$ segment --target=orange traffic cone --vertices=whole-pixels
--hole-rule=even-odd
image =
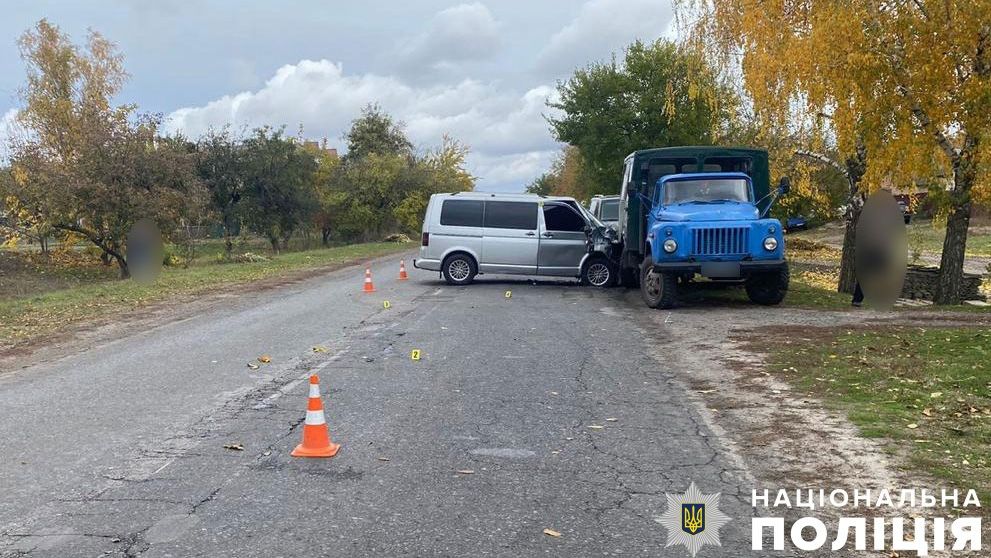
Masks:
[[[371,292],[375,292],[375,288],[372,281],[371,271],[370,268],[366,268],[364,284],[363,288],[363,292],[369,293]]]
[[[328,427],[326,423],[319,388],[319,378],[315,374],[310,376],[309,391],[309,401],[303,431],[303,441],[290,454],[295,457],[333,457],[339,451],[340,445],[331,442]]]
[[[399,280],[403,281],[408,279],[407,271],[406,270],[404,260],[401,260],[399,275]]]

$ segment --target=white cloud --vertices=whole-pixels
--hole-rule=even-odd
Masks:
[[[612,53],[618,52],[636,39],[651,41],[666,35],[673,21],[673,11],[670,3],[656,0],[589,0],[582,7],[575,19],[555,34],[537,57],[538,67],[559,76],[568,74],[577,67],[581,67],[593,61],[608,59]]]
[[[401,70],[404,75],[412,75],[426,70],[448,70],[465,61],[486,59],[492,57],[498,50],[501,44],[500,26],[486,6],[478,2],[470,4],[460,4],[437,13],[429,23],[424,31],[405,44],[400,50]]]
[[[517,190],[545,170],[558,146],[550,136],[544,115],[553,112],[545,104],[557,94],[553,87],[539,86],[521,94],[500,89],[498,85],[468,79],[452,85],[414,86],[398,78],[371,74],[347,75],[341,65],[325,60],[303,60],[296,64],[284,66],[258,90],[225,96],[200,107],[181,108],[166,117],[166,131],[181,131],[191,137],[197,137],[209,129],[229,124],[235,128],[267,125],[284,126],[292,133],[301,124],[307,137],[328,137],[331,143],[343,148],[340,139],[365,105],[375,102],[396,118],[406,123],[409,136],[418,145],[426,147],[437,145],[446,133],[470,146],[473,152],[469,162],[481,186],[490,189]]]
[[[17,121],[18,109],[12,108],[5,112],[0,119],[0,162],[8,161],[12,154],[13,147],[13,142],[23,138],[26,133]]]
[[[469,170],[478,178],[476,188],[480,191],[511,192],[520,192],[535,178],[548,170],[552,162],[559,153],[560,149],[556,147],[552,149],[497,156],[492,156],[482,153],[476,154],[470,162]]]

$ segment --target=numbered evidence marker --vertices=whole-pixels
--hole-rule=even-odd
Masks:
[[[387,301],[383,301],[383,307],[384,309],[388,309],[392,306],[391,305],[390,301],[386,300]]]
[[[415,361],[417,361],[421,359],[421,350],[417,349],[413,349],[411,352],[411,359]]]
[[[505,298],[507,298],[507,299],[512,297],[512,292],[508,290],[505,293]]]

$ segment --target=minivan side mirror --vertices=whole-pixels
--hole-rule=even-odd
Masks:
[[[782,177],[779,183],[778,190],[778,194],[779,196],[787,194],[790,192],[790,179],[787,177]]]

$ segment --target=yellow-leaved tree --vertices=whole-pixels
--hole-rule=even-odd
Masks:
[[[848,221],[856,221],[857,204],[864,191],[891,186],[925,185],[947,221],[936,303],[959,303],[967,234],[973,203],[990,199],[988,165],[991,137],[991,0],[937,0],[813,2],[798,0],[679,0],[679,17],[686,41],[720,63],[727,74],[739,73],[759,121],[766,129],[801,130],[809,143],[807,154],[816,159],[824,146],[838,154],[827,161],[845,173],[852,187]]]

